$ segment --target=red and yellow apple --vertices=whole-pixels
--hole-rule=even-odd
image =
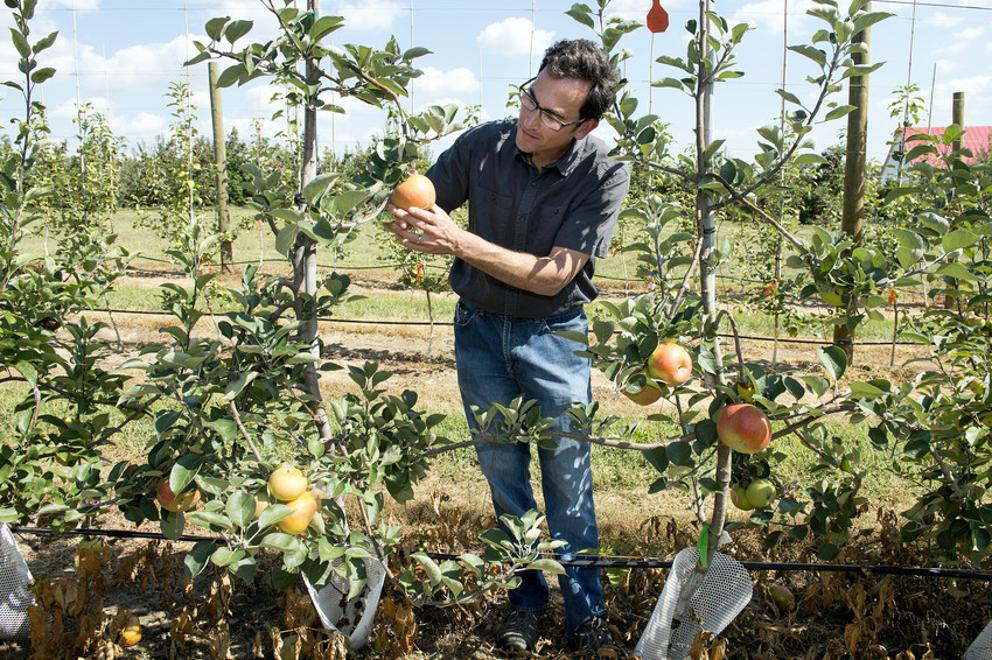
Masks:
[[[413,207],[428,210],[432,209],[436,201],[436,191],[431,180],[425,176],[418,174],[413,174],[398,185],[392,193],[390,200],[393,205],[406,211]]]
[[[279,501],[288,502],[296,499],[308,489],[308,479],[298,468],[287,464],[283,464],[271,473],[268,482],[269,493]]]
[[[651,377],[662,381],[669,385],[674,386],[684,383],[691,377],[693,368],[691,356],[685,348],[672,341],[664,341],[657,346],[648,359],[647,370]]]
[[[650,405],[659,399],[662,393],[660,389],[651,385],[646,385],[639,391],[635,393],[627,389],[622,390],[623,394],[632,401],[642,406]]]
[[[288,534],[297,535],[304,533],[309,525],[318,508],[318,501],[312,492],[306,491],[292,501],[286,502],[286,506],[290,507],[294,511],[290,515],[282,520],[278,524],[279,528],[284,532]]]
[[[738,453],[753,454],[766,448],[771,439],[771,429],[770,422],[764,412],[751,404],[742,403],[727,405],[718,412],[716,416],[717,436],[722,443]]]
[[[169,479],[165,478],[159,484],[156,496],[160,506],[164,509],[173,512],[183,512],[191,510],[197,507],[200,501],[200,494],[198,489],[188,490],[184,491],[177,496],[171,489],[169,485]]]

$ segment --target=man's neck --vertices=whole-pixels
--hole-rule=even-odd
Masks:
[[[541,169],[557,161],[576,145],[574,139],[564,147],[552,152],[534,152],[530,154],[531,161],[537,168]]]

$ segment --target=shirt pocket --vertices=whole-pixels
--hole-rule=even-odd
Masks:
[[[470,198],[470,219],[469,230],[486,240],[505,247],[509,246],[512,241],[512,229],[516,211],[514,197],[481,185],[474,189]]]

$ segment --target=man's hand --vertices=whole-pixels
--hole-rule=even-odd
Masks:
[[[443,209],[436,205],[431,210],[427,210],[411,207],[409,212],[389,204],[386,210],[393,213],[395,220],[386,226],[395,234],[400,243],[409,248],[422,253],[457,256],[464,232],[448,215]]]
[[[431,211],[411,207],[409,213],[390,204],[386,207],[394,216],[394,221],[386,225],[394,234],[402,245],[420,253],[456,256],[472,266],[505,283],[524,290],[548,296],[557,294],[583,267],[590,256],[575,250],[554,246],[548,255],[542,256],[509,250],[462,229],[436,204]]]

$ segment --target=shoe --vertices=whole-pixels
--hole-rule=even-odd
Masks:
[[[593,617],[581,625],[567,640],[567,646],[569,651],[598,656],[605,651],[613,651],[608,657],[615,657],[615,653],[619,648],[615,643],[604,618],[599,617]]]
[[[533,649],[537,641],[539,620],[542,613],[517,610],[513,610],[503,621],[497,634],[498,644],[505,649],[514,652],[524,653]]]

